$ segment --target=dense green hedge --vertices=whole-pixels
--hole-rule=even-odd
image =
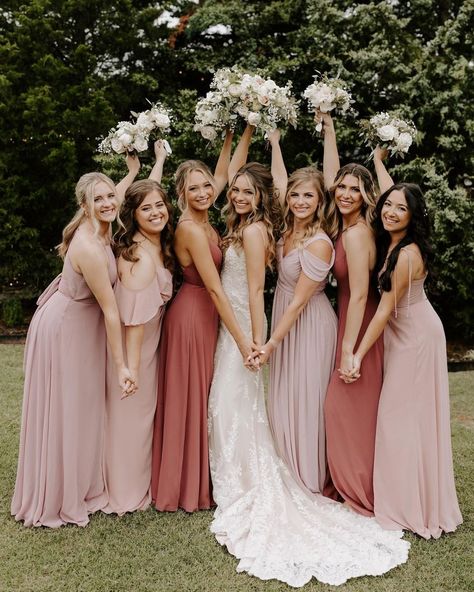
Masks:
[[[98,167],[118,178],[123,163],[106,163],[94,157],[98,138],[120,119],[128,119],[130,110],[146,109],[146,99],[163,101],[174,110],[176,121],[171,139],[174,152],[166,167],[164,183],[170,184],[172,171],[182,159],[197,156],[213,164],[218,147],[211,147],[192,130],[195,100],[206,92],[213,68],[237,63],[249,68],[262,68],[280,84],[291,78],[296,94],[301,93],[317,71],[338,74],[350,83],[360,117],[396,107],[414,120],[420,132],[420,141],[405,161],[388,163],[395,179],[419,182],[426,192],[434,221],[436,261],[431,297],[451,334],[471,340],[474,335],[472,294],[473,290],[474,210],[471,193],[473,166],[471,153],[474,122],[472,109],[474,63],[471,58],[474,4],[471,0],[430,0],[355,2],[339,0],[284,0],[252,1],[226,0],[151,2],[144,0],[36,0],[25,2],[5,0],[0,11],[0,121],[4,139],[0,157],[0,281],[4,292],[39,293],[59,267],[52,248],[59,241],[61,229],[73,212],[73,186],[80,174]],[[282,142],[288,170],[322,159],[322,141],[312,133],[311,117],[303,111],[297,131],[289,130]],[[354,119],[336,121],[342,161],[367,161],[369,154],[361,142]],[[251,158],[266,162],[270,157],[262,138],[252,145]],[[208,29],[217,24],[228,26],[215,33]]]

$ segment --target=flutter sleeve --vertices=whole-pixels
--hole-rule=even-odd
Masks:
[[[334,263],[335,253],[333,250],[330,262],[327,263],[318,257],[314,255],[306,248],[299,249],[300,262],[302,270],[307,277],[314,281],[320,282],[326,279],[328,274]]]
[[[118,279],[115,288],[115,294],[121,320],[126,326],[142,325],[151,320],[165,303],[162,296],[157,278],[154,278],[152,282],[146,287],[140,290],[133,290],[126,287]]]

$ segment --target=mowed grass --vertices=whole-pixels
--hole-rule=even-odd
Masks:
[[[0,456],[0,592],[179,592],[283,591],[292,589],[274,580],[266,582],[236,572],[237,562],[215,540],[208,529],[212,512],[201,512],[190,515],[183,512],[161,513],[151,510],[118,517],[95,514],[86,528],[70,526],[55,530],[41,528],[27,529],[13,519],[9,511],[15,476],[22,393],[22,363],[23,345],[0,345],[0,427],[1,433]],[[305,591],[378,592],[466,592],[474,590],[474,529],[473,525],[474,497],[474,372],[450,374],[451,390],[453,443],[457,487],[464,523],[457,532],[435,541],[426,541],[412,535],[405,535],[412,545],[408,563],[393,570],[384,576],[359,578],[337,588],[313,581],[304,587]]]

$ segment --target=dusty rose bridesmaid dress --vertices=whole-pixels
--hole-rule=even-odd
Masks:
[[[336,369],[332,375],[325,401],[325,413],[328,463],[332,483],[342,498],[353,508],[360,513],[369,516],[373,515],[373,469],[377,413],[382,382],[383,366],[383,336],[380,337],[364,358],[361,371],[361,377],[355,382],[349,385],[340,379],[338,369],[340,365],[342,344],[346,323],[350,292],[347,261],[341,233],[335,244],[336,255],[333,271],[337,281],[338,335],[336,357]],[[363,320],[356,344],[356,348],[365,332],[378,306],[379,296],[374,287],[370,286]],[[330,485],[325,488],[324,493],[333,497]]]
[[[390,529],[408,529],[427,539],[440,537],[441,533],[454,531],[462,521],[455,488],[451,444],[449,394],[445,335],[441,321],[428,300],[424,291],[424,278],[412,281],[406,294],[400,299],[385,330],[384,377],[378,412],[375,451],[374,476],[374,513],[377,520],[383,527]],[[404,249],[411,259],[419,255],[408,249]]]
[[[75,271],[66,254],[62,275],[58,276],[40,298],[28,332],[25,354],[25,383],[17,476],[11,511],[16,520],[23,520],[26,526],[40,526],[57,527],[70,522],[84,527],[89,522],[89,514],[102,508],[106,502],[102,466],[106,376],[106,334],[102,311],[82,275]],[[106,247],[109,264],[109,276],[112,284],[116,278],[116,263],[110,247]]]
[[[148,286],[141,290],[130,290],[118,280],[115,287],[115,293],[122,322],[125,326],[144,325],[144,334],[142,343],[138,379],[139,391],[134,395],[121,400],[122,391],[116,384],[116,367],[109,349],[107,360],[107,389],[104,469],[108,503],[103,512],[121,514],[138,510],[145,510],[151,504],[151,469],[153,428],[157,397],[158,357],[158,348],[165,305],[172,295],[172,275],[165,267],[157,267],[156,276]]]
[[[293,298],[295,287],[302,271],[312,280],[321,282],[317,291],[311,298],[290,331],[271,357],[268,402],[268,414],[277,452],[285,462],[300,485],[314,493],[322,493],[326,475],[326,450],[323,406],[329,381],[334,367],[337,327],[337,318],[324,291],[327,276],[334,260],[334,253],[329,264],[311,254],[306,247],[315,240],[324,240],[333,246],[330,240],[324,233],[318,233],[307,241],[303,248],[295,248],[284,257],[282,240],[277,244],[278,268],[278,278],[273,305],[272,326],[273,330]]]
[[[208,450],[207,410],[209,392],[213,374],[214,357],[217,340],[218,324],[218,314],[210,296],[201,279],[195,266],[191,264],[183,269],[183,284],[168,310],[164,321],[159,353],[158,399],[153,440],[152,479],[152,498],[154,506],[159,510],[174,511],[181,508],[189,512],[202,509],[209,509],[213,504],[211,489]],[[219,271],[222,263],[222,253],[218,246],[209,240],[210,248],[214,263]]]

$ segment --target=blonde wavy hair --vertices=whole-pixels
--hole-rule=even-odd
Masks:
[[[319,229],[323,230],[331,240],[335,239],[338,233],[338,221],[335,212],[329,208],[329,201],[324,189],[324,181],[322,173],[313,166],[310,166],[298,169],[291,174],[288,180],[288,185],[285,200],[283,234],[290,233],[294,227],[294,215],[291,211],[289,205],[289,197],[292,191],[299,185],[307,182],[312,183],[318,196],[318,206],[315,212],[313,220],[308,224],[302,237],[298,239],[297,244],[302,244],[309,238],[315,235]]]
[[[342,217],[337,206],[335,198],[335,193],[337,188],[341,183],[346,175],[351,175],[357,178],[359,183],[359,187],[363,200],[361,213],[364,218],[369,229],[372,228],[372,223],[375,216],[375,209],[378,197],[375,183],[371,172],[365,167],[356,163],[349,163],[341,168],[337,173],[336,177],[332,186],[327,189],[330,197],[328,208],[331,214],[336,217],[338,226],[338,233],[342,228]]]
[[[179,165],[174,175],[175,185],[175,189],[177,197],[177,204],[180,210],[183,212],[187,205],[185,194],[188,187],[188,179],[190,174],[195,171],[201,172],[204,176],[211,184],[213,188],[214,198],[214,202],[217,197],[217,191],[215,179],[211,171],[207,165],[201,161],[197,160],[187,160]]]
[[[76,185],[75,192],[76,202],[79,207],[71,221],[67,224],[62,233],[62,241],[56,248],[60,257],[64,259],[72,239],[76,231],[83,222],[88,218],[90,219],[96,236],[99,234],[100,228],[99,222],[92,213],[94,212],[94,191],[97,184],[103,182],[107,184],[114,193],[116,191],[114,182],[107,176],[102,173],[96,172],[91,172],[81,176]],[[111,237],[111,230],[109,230],[110,234]]]
[[[227,203],[222,210],[226,223],[226,231],[222,243],[225,250],[232,244],[242,248],[244,229],[255,222],[263,222],[267,239],[265,265],[271,269],[276,258],[276,237],[281,227],[281,213],[275,189],[273,183],[273,178],[269,169],[261,164],[254,162],[246,164],[240,168],[230,183],[227,195]],[[233,186],[238,178],[245,175],[253,188],[255,193],[252,203],[252,210],[244,219],[236,212],[231,199]]]

